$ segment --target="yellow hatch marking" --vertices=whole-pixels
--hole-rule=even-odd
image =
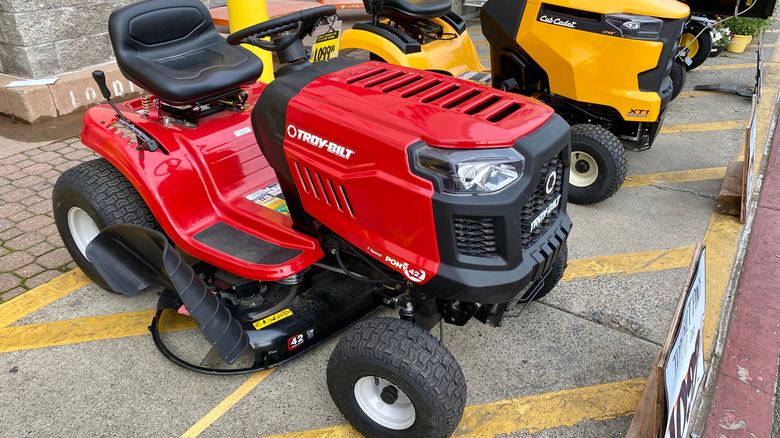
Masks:
[[[708,168],[651,174],[627,176],[621,188],[637,187],[651,185],[659,183],[674,183],[691,182],[718,179],[723,179],[726,171],[726,167],[718,167],[714,168]]]
[[[514,399],[503,400],[491,403],[466,407],[462,420],[453,435],[455,437],[490,437],[522,431],[526,433],[534,433],[542,430],[566,426],[572,426],[583,422],[600,421],[631,415],[635,412],[646,378],[628,380]],[[269,436],[265,438],[313,438],[317,437],[340,438],[356,438],[362,436],[349,425],[339,425],[321,429]]]
[[[745,129],[747,121],[723,121],[721,122],[710,122],[673,125],[663,125],[660,131],[660,134],[669,134],[691,132],[703,132],[723,130],[728,130]]]
[[[155,313],[155,310],[143,311],[90,317],[20,326],[0,328],[0,353],[65,345],[83,342],[127,337],[148,334],[148,327]],[[169,331],[189,329],[196,327],[191,317],[170,313],[160,324],[160,331]]]
[[[688,267],[692,258],[694,246],[690,246],[669,250],[661,250],[621,254],[569,261],[561,281],[569,281],[581,278],[590,278],[605,275],[624,275]]]
[[[56,278],[46,283],[28,291],[17,297],[7,302],[0,305],[0,327],[5,327],[32,313],[82,287],[90,283],[90,279],[77,268]]]
[[[255,373],[225,399],[182,435],[181,438],[193,438],[199,435],[246,395],[268,376],[274,369],[262,371]]]

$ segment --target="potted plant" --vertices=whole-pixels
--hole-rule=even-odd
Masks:
[[[733,36],[732,43],[727,46],[726,50],[730,52],[739,53],[743,52],[748,43],[772,24],[769,20],[746,17],[737,16],[729,18],[723,24],[727,24]]]

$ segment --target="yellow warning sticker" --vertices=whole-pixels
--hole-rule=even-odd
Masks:
[[[285,309],[273,315],[267,317],[252,324],[258,330],[275,323],[283,319],[293,315],[292,311],[289,309]]]

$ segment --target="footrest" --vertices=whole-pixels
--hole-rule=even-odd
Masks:
[[[286,263],[303,253],[303,251],[279,246],[256,237],[222,222],[218,222],[197,233],[193,238],[197,241],[216,250],[248,263],[267,265],[278,265]]]

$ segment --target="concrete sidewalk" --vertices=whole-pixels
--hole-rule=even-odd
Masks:
[[[759,201],[755,214],[748,248],[745,256],[741,279],[735,300],[733,314],[717,374],[717,384],[707,418],[703,437],[780,437],[780,425],[774,417],[777,404],[778,356],[780,352],[780,267],[780,134],[776,129]]]

